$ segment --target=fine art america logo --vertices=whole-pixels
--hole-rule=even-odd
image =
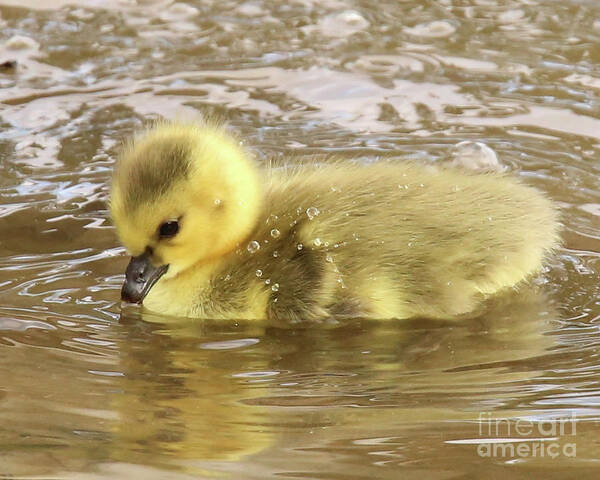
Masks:
[[[577,419],[574,411],[571,416],[532,421],[527,419],[494,418],[490,413],[484,412],[479,415],[478,428],[479,438],[446,441],[451,444],[468,444],[477,445],[477,453],[480,457],[489,458],[539,458],[576,457],[576,444],[575,440]]]

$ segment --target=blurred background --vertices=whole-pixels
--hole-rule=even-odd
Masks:
[[[600,395],[600,4],[592,0],[320,0],[191,1],[147,0],[0,0],[0,476],[4,478],[148,478],[173,479],[204,478],[393,479],[510,478],[525,479],[592,478],[598,467]],[[565,246],[544,272],[518,294],[496,300],[486,315],[468,323],[352,321],[334,328],[264,330],[247,323],[184,322],[179,324],[120,305],[119,290],[127,260],[108,218],[106,204],[110,174],[120,142],[152,118],[198,118],[204,114],[224,118],[258,159],[332,153],[373,161],[382,156],[432,163],[454,159],[463,141],[484,142],[509,171],[548,193],[563,210]],[[492,443],[557,443],[557,455],[482,454],[481,446]],[[533,422],[532,435],[489,429],[490,418]],[[546,436],[538,426],[576,416],[577,429]],[[576,444],[576,456],[564,450],[566,444]]]

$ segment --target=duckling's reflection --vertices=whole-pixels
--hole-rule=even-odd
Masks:
[[[142,459],[147,464],[149,455],[165,460],[165,455],[175,460],[195,459],[202,460],[234,460],[262,449],[270,443],[270,435],[257,430],[267,422],[262,409],[247,407],[239,402],[253,395],[246,384],[236,381],[235,374],[242,368],[255,362],[253,350],[236,348],[245,344],[239,338],[246,338],[248,346],[256,342],[252,325],[239,328],[222,325],[220,329],[204,326],[202,335],[188,335],[176,328],[164,329],[158,324],[151,324],[123,316],[121,320],[131,324],[130,338],[123,343],[121,366],[124,375],[121,394],[116,396],[115,408],[119,411],[120,420],[117,427],[118,460],[129,462]]]
[[[298,442],[314,426],[324,422],[333,427],[322,432],[318,442],[344,437],[344,432],[363,428],[371,434],[389,429],[393,422],[430,418],[433,408],[444,418],[465,418],[465,412],[473,411],[481,401],[493,402],[499,394],[491,385],[505,385],[503,395],[519,392],[519,386],[535,377],[539,362],[534,361],[553,346],[553,337],[548,334],[556,317],[545,296],[531,289],[495,299],[483,315],[457,324],[426,321],[353,321],[332,327],[317,325],[302,329],[268,329],[255,322],[189,321],[164,324],[165,319],[153,314],[125,311],[121,319],[129,328],[129,338],[123,342],[121,352],[122,392],[115,397],[120,420],[117,425],[118,459],[131,462],[138,456],[159,458],[164,455],[178,461],[235,461],[249,455],[264,452],[283,441]],[[359,415],[347,406],[371,407],[367,414]],[[293,439],[284,433],[291,428],[295,429]],[[296,407],[313,407],[310,412]]]

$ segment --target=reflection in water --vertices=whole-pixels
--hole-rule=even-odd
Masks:
[[[276,1],[62,1],[0,0],[0,63],[17,62],[0,73],[0,475],[75,478],[317,478],[330,479],[397,478],[399,467],[407,478],[564,478],[569,475],[591,476],[597,461],[599,389],[600,248],[599,111],[600,7],[593,2],[449,1],[440,2]],[[247,323],[178,322],[118,304],[118,294],[127,259],[118,244],[105,207],[116,145],[150,117],[196,117],[203,114],[226,119],[259,158],[337,153],[372,161],[383,155],[433,163],[451,160],[454,146],[464,141],[483,143],[507,170],[550,194],[562,207],[565,245],[547,270],[519,292],[493,301],[479,319],[449,324],[420,320],[399,323],[354,321],[328,328],[270,329]],[[562,444],[576,440],[577,457],[483,457],[477,454],[481,413],[540,422],[577,414],[577,434],[559,438]]]
[[[139,317],[139,311],[128,311],[118,324],[98,326],[97,333],[83,338],[76,327],[50,329],[55,338],[32,337],[28,346],[7,335],[5,366],[14,372],[6,379],[11,391],[4,397],[3,429],[6,443],[16,447],[9,471],[28,473],[32,446],[39,447],[37,474],[52,472],[55,464],[78,471],[89,464],[131,463],[198,474],[207,471],[229,471],[249,456],[261,468],[274,471],[294,459],[295,450],[303,446],[326,452],[361,445],[356,454],[363,455],[367,442],[355,443],[356,435],[389,437],[424,435],[451,420],[465,427],[482,412],[511,406],[516,395],[523,401],[533,393],[528,386],[545,368],[537,360],[556,344],[548,333],[556,324],[556,312],[547,310],[548,300],[532,290],[496,301],[485,315],[468,324],[449,325],[420,319],[405,323],[354,321],[336,328],[268,329],[249,323],[227,324],[206,322],[160,325],[156,316]],[[435,448],[413,447],[402,454],[390,452],[388,462],[397,463],[408,454],[421,461],[433,461]],[[279,467],[272,464],[274,455],[284,461]]]

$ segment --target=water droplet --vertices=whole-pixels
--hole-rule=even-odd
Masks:
[[[298,244],[297,245],[297,250],[299,251],[303,249],[303,245],[304,244],[300,243]]]
[[[222,201],[222,200],[217,198],[217,199],[214,200],[215,207],[216,206],[217,206],[221,205]]]
[[[321,246],[322,244],[322,240],[318,237],[313,240],[313,245],[317,247]]]
[[[256,269],[256,275],[257,277],[261,277],[263,273],[262,270],[258,269],[257,271]]]
[[[493,219],[490,215],[488,218],[488,221],[492,221]]]
[[[309,220],[312,220],[321,213],[320,212],[316,207],[311,207],[306,210],[307,217],[308,215]]]
[[[333,257],[332,259],[331,255],[327,254],[326,257],[326,262],[331,263],[333,262]]]
[[[271,289],[274,293],[275,292],[279,291],[279,285],[278,283],[274,283],[271,287]]]
[[[279,230],[274,228],[275,229],[272,229],[270,233],[273,238],[278,238],[280,236],[280,232]]]
[[[257,241],[253,240],[254,241],[250,241],[247,246],[247,250],[252,254],[256,253],[260,248],[260,244]]]
[[[271,279],[266,279],[265,282],[266,285],[269,285],[271,281],[269,280]]]
[[[273,257],[277,258],[279,255],[277,250],[276,249],[273,253]]]

